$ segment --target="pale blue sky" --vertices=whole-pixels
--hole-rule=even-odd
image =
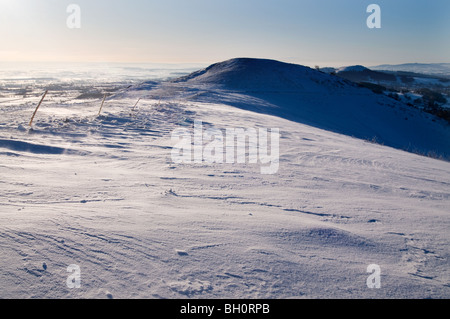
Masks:
[[[256,57],[269,58],[308,65],[335,66],[354,64],[372,65],[388,63],[431,62],[450,62],[450,0],[444,0],[286,0],[119,0],[0,0],[0,61],[71,61],[94,62],[211,63],[237,57]],[[366,7],[372,3],[379,4],[382,10],[382,29],[368,29],[366,25]],[[65,9],[72,3],[81,6],[81,29],[69,29],[66,25],[68,14]]]

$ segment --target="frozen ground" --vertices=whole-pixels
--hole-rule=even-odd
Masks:
[[[449,241],[450,163],[349,137],[278,117],[233,107],[225,103],[197,102],[169,92],[161,99],[161,90],[152,92],[152,84],[126,94],[118,94],[107,99],[101,116],[97,116],[100,101],[49,101],[41,106],[31,131],[27,125],[38,101],[0,103],[0,298],[450,298]],[[190,129],[195,119],[202,120],[205,126],[222,129],[241,127],[280,128],[280,167],[276,175],[260,175],[260,164],[174,164],[171,157],[173,129],[182,127]],[[367,288],[367,266],[377,263],[381,268],[381,289]],[[69,289],[66,283],[68,276],[67,267],[74,264],[81,268],[81,288]],[[131,110],[138,98],[143,96],[135,111]]]

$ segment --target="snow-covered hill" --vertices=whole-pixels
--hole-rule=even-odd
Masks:
[[[394,75],[386,73],[374,71],[362,66],[356,65],[358,66],[352,66],[340,68],[335,73],[340,77],[344,78],[357,83],[362,82],[371,82],[380,83],[399,82],[399,79]]]
[[[375,94],[370,90],[335,76],[323,73],[303,66],[262,59],[239,58],[216,64],[187,76],[174,80],[161,89],[166,91],[170,88],[172,96],[193,101],[210,102],[221,102],[245,109],[282,117],[291,120],[362,139],[376,141],[385,145],[422,154],[432,154],[445,158],[450,158],[450,128],[447,122],[383,95]]]
[[[361,65],[356,65],[352,66],[348,66],[339,68],[335,71],[340,72],[364,72],[368,70],[370,70],[369,69]]]
[[[371,103],[383,100],[344,81],[299,66],[284,66],[269,84],[267,70],[254,71],[240,83],[227,80],[226,68],[210,69],[171,83],[147,83],[106,99],[102,114],[98,117],[99,102],[51,101],[52,91],[37,113],[32,131],[27,125],[37,103],[0,103],[0,298],[397,298],[448,298],[450,294],[449,247],[450,163],[402,151],[301,123],[300,119],[319,120],[326,117],[326,124],[358,123],[357,131],[365,129],[365,122],[374,125],[383,119],[398,120],[405,116],[399,104]],[[279,169],[275,175],[261,175],[259,164],[206,163],[188,164],[174,163],[171,154],[174,144],[172,133],[177,129],[193,130],[195,120],[204,122],[205,128],[280,128]],[[381,271],[381,289],[367,287],[368,265],[379,264]],[[395,137],[396,128],[385,122],[381,129],[387,136]],[[79,289],[72,286],[74,264],[80,271]],[[418,114],[417,120],[408,122],[422,129]],[[243,73],[236,72],[236,82]],[[332,118],[342,112],[345,116]],[[293,114],[296,120],[286,118]],[[358,101],[362,111],[357,111]]]

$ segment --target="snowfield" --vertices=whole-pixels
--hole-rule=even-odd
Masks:
[[[450,298],[449,237],[450,163],[351,136],[358,118],[342,122],[331,120],[322,122],[312,106],[325,107],[333,98],[333,92],[322,101],[309,96],[304,112],[284,113],[288,92],[265,96],[251,89],[225,88],[212,81],[199,82],[195,75],[168,83],[148,82],[107,98],[100,117],[98,100],[44,102],[37,114],[32,129],[27,126],[37,102],[0,103],[0,298],[298,298]],[[173,146],[172,131],[180,128],[193,129],[194,120],[201,120],[206,128],[280,128],[279,168],[276,174],[262,175],[259,164],[193,163],[174,163],[171,156]],[[449,134],[449,128],[424,116],[424,120],[414,120],[417,128]],[[369,289],[367,267],[374,264],[381,268],[381,288]],[[69,288],[70,264],[80,267],[79,288]],[[448,141],[436,139],[433,145],[444,153],[449,152]],[[380,120],[378,110],[367,131],[371,134]],[[393,135],[381,135],[387,143],[404,142]],[[398,130],[386,125],[380,132],[393,134]],[[350,100],[349,108],[354,107],[362,97]],[[399,105],[392,113],[405,117]],[[309,114],[309,126],[299,120]],[[422,147],[424,139],[410,139]]]

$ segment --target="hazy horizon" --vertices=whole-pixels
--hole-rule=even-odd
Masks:
[[[447,39],[450,32],[450,2],[444,0],[428,1],[421,0],[412,2],[406,0],[394,1],[380,0],[375,2],[381,7],[381,29],[369,29],[366,24],[369,14],[366,10],[371,1],[352,0],[341,2],[326,0],[317,1],[295,0],[273,1],[269,0],[223,1],[192,0],[148,1],[101,0],[93,1],[43,0],[38,2],[30,0],[0,0],[0,35],[2,39],[0,50],[0,61],[11,63],[23,62],[104,63],[120,63],[209,64],[239,57],[265,58],[311,66],[317,65],[334,67],[358,64],[369,66],[384,64],[425,63],[449,63],[450,43]],[[70,4],[76,4],[80,9],[79,28],[69,28],[67,22],[73,12],[67,9]]]
[[[125,68],[130,67],[143,68],[156,70],[158,69],[171,70],[178,70],[189,69],[196,70],[207,67],[213,64],[236,58],[254,58],[252,57],[236,57],[219,61],[204,63],[197,63],[191,62],[186,63],[164,62],[159,63],[149,62],[102,62],[88,61],[84,62],[78,61],[0,61],[0,67],[4,71],[8,69],[13,70],[20,68],[35,67],[33,68],[48,67],[62,68],[81,67],[90,67],[88,66],[117,68],[121,67]],[[412,65],[416,64],[421,65],[435,65],[450,64],[450,62],[434,62],[430,63],[424,62],[413,62],[397,63],[393,64],[389,63],[382,63],[375,65],[353,63],[347,64],[336,64],[332,65],[324,64],[311,64],[292,62],[268,58],[260,58],[263,59],[268,59],[288,63],[302,65],[313,68],[317,66],[321,68],[337,68],[358,65],[362,65],[368,68],[373,68],[383,66],[393,66]]]

